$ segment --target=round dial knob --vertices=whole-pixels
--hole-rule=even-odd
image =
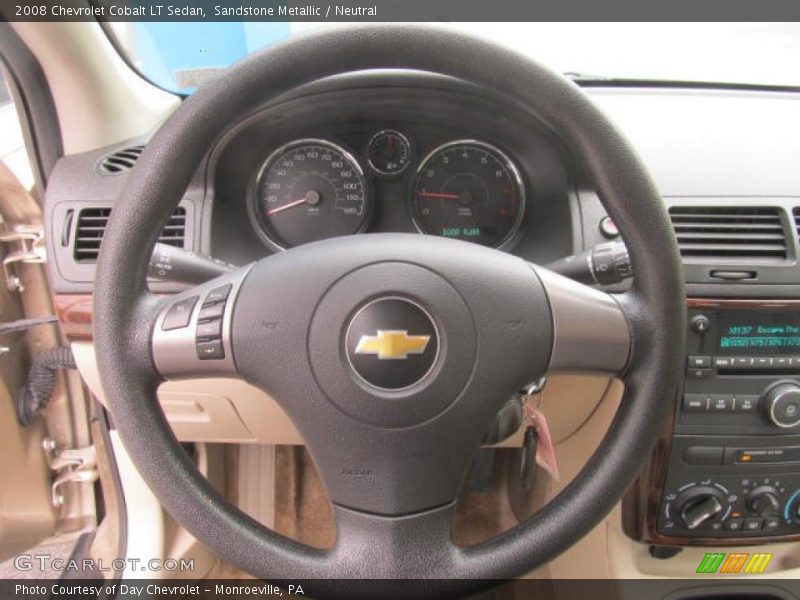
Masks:
[[[752,512],[763,516],[770,515],[777,513],[780,507],[780,502],[777,490],[771,486],[759,486],[752,490],[748,496],[746,502],[747,508]]]
[[[794,382],[779,382],[765,391],[761,401],[761,405],[765,415],[772,423],[781,428],[791,428],[800,425],[800,385]]]
[[[710,486],[699,486],[688,489],[676,499],[676,504],[681,519],[687,529],[693,530],[712,521],[725,510],[727,500],[719,490]]]

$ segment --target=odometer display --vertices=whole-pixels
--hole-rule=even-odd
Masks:
[[[356,159],[340,146],[324,140],[305,139],[296,141],[280,148],[267,159],[257,177],[255,202],[251,206],[251,213],[262,237],[271,245],[281,249],[323,239],[357,233],[366,227],[370,211],[366,180],[363,170]]]
[[[518,229],[523,216],[525,200],[523,184],[517,168],[503,152],[491,145],[473,140],[460,140],[435,148],[420,164],[413,187],[411,203],[413,219],[419,230],[424,233],[463,240],[493,247],[502,246],[512,239]]]

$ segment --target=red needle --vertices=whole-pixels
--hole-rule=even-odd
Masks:
[[[422,192],[418,192],[418,195],[428,197],[446,199],[459,199],[461,195],[450,193],[443,193],[420,191]]]
[[[266,213],[267,217],[272,215],[293,207],[304,203],[307,201],[305,197],[300,199],[269,210]]]

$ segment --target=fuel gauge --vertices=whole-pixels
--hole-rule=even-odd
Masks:
[[[371,167],[379,176],[396,176],[403,172],[410,164],[412,152],[409,139],[397,130],[384,130],[375,134],[370,140],[368,147],[368,160]]]

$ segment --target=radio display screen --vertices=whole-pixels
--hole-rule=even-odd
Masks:
[[[755,355],[800,355],[800,311],[793,310],[762,312],[742,310],[723,310],[718,313],[718,354],[751,356]]]

